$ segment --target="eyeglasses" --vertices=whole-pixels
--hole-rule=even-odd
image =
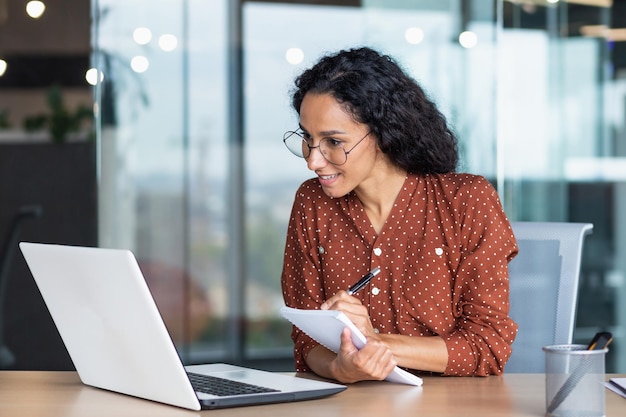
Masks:
[[[301,131],[287,131],[283,136],[283,141],[287,148],[296,156],[306,159],[310,156],[312,149],[319,148],[321,154],[328,162],[334,165],[344,165],[347,161],[348,154],[360,144],[371,132],[370,131],[364,136],[350,149],[346,151],[342,141],[330,138],[325,138],[320,141],[318,146],[311,146],[305,137],[305,133]]]

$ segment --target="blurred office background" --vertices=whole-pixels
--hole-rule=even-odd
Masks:
[[[324,53],[367,44],[394,56],[425,88],[442,109],[461,140],[462,170],[486,176],[497,187],[510,220],[592,222],[595,230],[586,240],[575,339],[583,344],[599,329],[612,331],[615,337],[607,362],[608,372],[626,372],[626,89],[626,0],[375,0],[329,1],[141,0],[44,1],[46,10],[36,19],[25,14],[26,0],[0,0],[0,240],[19,222],[18,239],[133,249],[184,361],[190,363],[218,360],[283,370],[292,368],[290,327],[277,313],[282,301],[279,282],[286,226],[294,193],[300,182],[311,176],[304,162],[292,156],[282,145],[282,133],[298,126],[289,95],[295,76]],[[14,252],[3,264],[7,270],[0,314],[0,339],[11,356],[4,367],[20,369],[71,369],[71,364],[20,255]],[[78,127],[52,144],[50,115],[62,113]],[[81,105],[95,109],[95,120],[79,118]],[[61,93],[63,109],[48,103]]]

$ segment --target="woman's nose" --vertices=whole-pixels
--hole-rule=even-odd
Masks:
[[[314,147],[310,149],[310,154],[306,159],[307,163],[307,167],[312,171],[314,171],[324,166],[328,163],[322,154],[321,150],[318,145],[318,147]]]

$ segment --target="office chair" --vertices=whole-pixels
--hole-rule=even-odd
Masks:
[[[505,367],[505,373],[543,373],[545,369],[545,361],[542,347],[547,345],[572,343],[576,311],[582,250],[585,236],[592,232],[593,225],[585,223],[531,222],[511,222],[519,247],[519,253],[509,264],[510,292],[510,317],[520,325],[516,339],[512,345],[513,353]]]
[[[22,206],[17,212],[10,223],[7,235],[0,250],[0,369],[4,369],[13,365],[15,358],[12,352],[4,342],[4,304],[9,268],[14,253],[18,243],[17,240],[19,228],[23,220],[30,218],[40,217],[43,209],[39,206]]]

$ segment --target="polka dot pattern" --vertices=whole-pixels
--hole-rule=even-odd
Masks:
[[[517,244],[496,192],[489,182],[480,175],[454,174],[420,176],[409,175],[380,234],[376,233],[356,195],[352,193],[340,198],[331,198],[324,193],[317,179],[307,180],[297,191],[288,228],[282,277],[283,296],[288,306],[306,309],[318,309],[321,303],[341,289],[346,289],[375,266],[382,270],[358,296],[368,309],[374,327],[380,332],[413,336],[441,336],[446,343],[449,358],[445,374],[462,376],[500,374],[511,352],[511,345],[517,332],[517,326],[508,315],[509,305],[508,262],[517,254]],[[292,334],[297,371],[309,371],[304,358],[317,343],[294,327]]]

